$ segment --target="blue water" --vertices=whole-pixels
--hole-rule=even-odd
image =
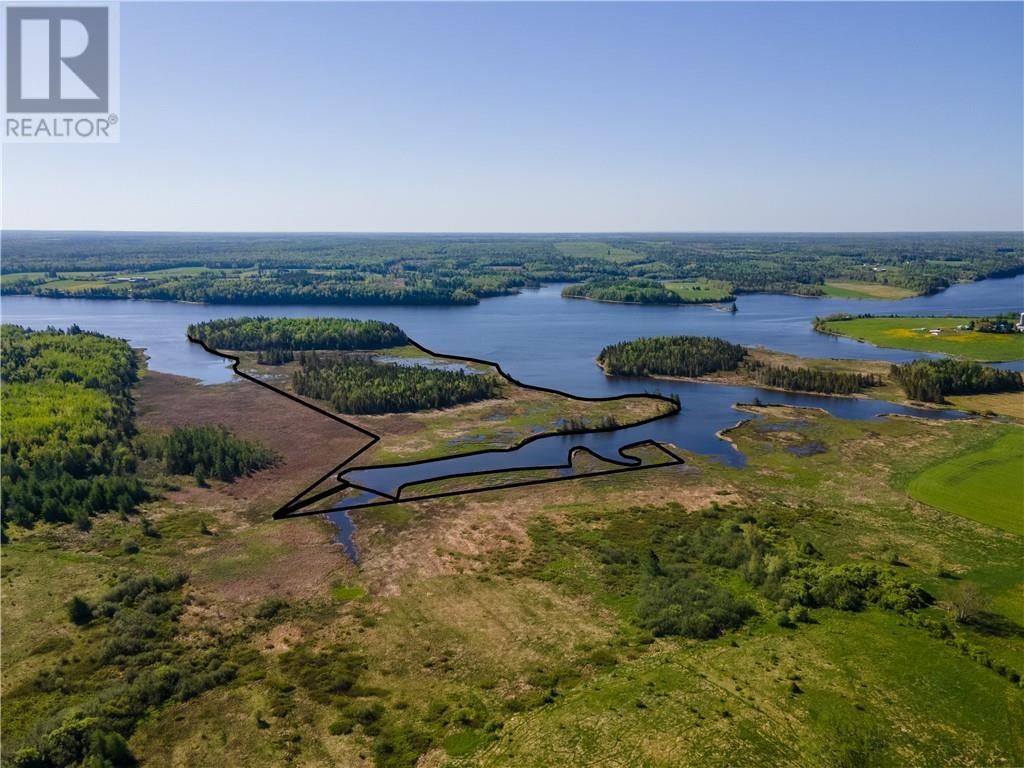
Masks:
[[[3,321],[38,327],[78,324],[84,328],[128,339],[135,346],[146,347],[152,369],[194,377],[208,384],[229,381],[233,376],[223,361],[186,342],[186,325],[211,319],[243,315],[352,317],[396,322],[415,340],[437,352],[499,361],[506,372],[528,383],[566,390],[579,395],[598,396],[622,392],[595,367],[593,360],[604,345],[641,336],[677,334],[713,335],[746,345],[758,345],[803,356],[887,360],[900,363],[923,356],[916,353],[875,347],[849,339],[818,334],[810,326],[814,317],[842,312],[884,314],[984,315],[1024,308],[1024,274],[1016,277],[958,285],[932,296],[895,301],[808,298],[768,294],[740,295],[735,314],[704,306],[636,306],[561,299],[559,284],[462,307],[333,307],[188,304],[118,300],[49,299],[25,296],[4,297],[0,309]],[[1010,365],[1024,370],[1024,360]]]
[[[906,408],[872,400],[793,394],[758,388],[606,377],[593,360],[604,345],[637,337],[676,334],[709,335],[804,356],[880,360],[903,362],[923,357],[918,353],[876,347],[848,339],[817,334],[810,325],[814,317],[838,312],[913,315],[981,315],[1020,310],[1024,304],[1024,274],[1015,277],[958,285],[936,295],[897,301],[822,299],[762,294],[739,296],[735,314],[704,306],[634,306],[561,299],[561,285],[551,285],[467,307],[342,307],[209,305],[113,300],[50,299],[24,296],[5,297],[0,308],[2,320],[36,328],[77,324],[82,328],[127,339],[133,346],[146,348],[151,369],[195,378],[205,383],[223,383],[235,377],[224,362],[187,341],[184,330],[192,322],[242,315],[351,317],[395,322],[420,343],[439,353],[498,361],[506,373],[528,384],[550,387],[581,396],[598,397],[647,391],[678,395],[682,409],[678,415],[637,427],[586,436],[557,436],[535,441],[519,451],[496,458],[455,457],[449,467],[431,466],[429,476],[488,468],[564,463],[572,446],[587,446],[603,457],[618,458],[619,446],[645,439],[668,442],[740,467],[744,457],[715,434],[740,420],[734,403],[754,401],[824,408],[840,418],[871,419],[888,412],[947,418],[951,415]],[[420,470],[408,470],[404,476],[378,474],[373,481],[388,488],[419,478]],[[1002,365],[1024,371],[1024,360]]]

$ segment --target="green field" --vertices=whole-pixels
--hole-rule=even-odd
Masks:
[[[1017,429],[1000,438],[987,447],[962,454],[929,467],[910,481],[908,491],[912,497],[930,506],[1024,536],[1024,430]]]
[[[665,283],[665,287],[675,292],[686,302],[712,302],[731,301],[735,299],[732,284],[724,281],[699,279],[698,280],[674,281]]]
[[[961,358],[983,362],[1000,362],[1024,358],[1024,333],[1000,334],[958,330],[958,326],[968,323],[973,318],[961,317],[867,317],[826,322],[823,326],[827,331],[838,335],[851,337],[880,347],[942,353]],[[940,335],[933,335],[928,331],[939,329]]]
[[[826,297],[841,298],[866,299],[901,299],[918,295],[915,291],[900,287],[880,283],[853,281],[828,281],[824,287],[824,293]]]
[[[151,371],[134,390],[141,446],[205,413],[282,456],[273,469],[205,487],[172,475],[152,456],[140,459],[137,471],[155,491],[136,514],[93,516],[90,530],[40,521],[30,528],[8,523],[3,553],[3,763],[14,766],[131,764],[124,752],[143,765],[447,766],[794,766],[1023,766],[1024,537],[995,528],[994,512],[1019,502],[1024,428],[994,420],[836,419],[815,408],[743,405],[726,436],[748,459],[743,469],[685,451],[687,464],[352,512],[360,563],[348,561],[329,522],[315,516],[272,521],[270,512],[323,470],[321,458],[358,445],[326,419],[306,418],[250,382],[207,386]],[[525,390],[518,396],[446,410],[372,418],[396,458],[471,447],[548,427],[552,419],[639,416],[628,401],[569,404],[549,393]],[[945,499],[957,497],[931,473],[956,464],[957,493],[989,502],[978,514],[942,512],[915,491],[919,483]],[[108,597],[115,585],[180,572],[186,577],[170,587]],[[91,619],[78,624],[65,603],[74,594],[97,609]],[[15,762],[17,750],[39,744],[48,760]],[[959,618],[952,610],[972,590],[979,609]],[[67,759],[101,747],[123,759]],[[242,365],[275,375],[292,365],[258,367],[249,355]],[[577,453],[576,466],[592,468],[598,460]],[[426,353],[407,346],[398,353],[422,358]],[[310,458],[309,444],[327,446]]]
[[[623,263],[644,261],[648,258],[634,250],[617,247],[603,242],[582,241],[556,242],[554,247],[562,254],[575,258],[588,258],[605,259],[615,262]]]

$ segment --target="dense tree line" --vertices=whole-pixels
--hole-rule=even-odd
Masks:
[[[569,298],[584,298],[598,301],[639,304],[678,304],[685,303],[680,295],[654,280],[633,278],[631,279],[603,279],[567,286],[562,291],[563,296]]]
[[[597,359],[607,373],[614,375],[644,376],[653,375],[686,376],[700,376],[711,372],[736,370],[747,354],[744,347],[713,337],[683,336],[645,338],[614,344],[603,348]]]
[[[657,375],[694,377],[724,371],[739,371],[747,374],[758,384],[782,389],[830,394],[852,394],[865,388],[882,384],[881,377],[816,367],[793,367],[766,363],[751,359],[744,347],[713,337],[676,336],[647,338],[611,345],[602,350],[597,359],[607,373],[614,375],[644,376]]]
[[[273,348],[265,351],[261,350],[257,352],[257,363],[263,365],[276,366],[286,364],[294,361],[295,357],[293,351],[276,348]]]
[[[298,394],[329,402],[338,412],[354,414],[376,414],[415,411],[441,408],[500,396],[501,382],[496,376],[430,368],[423,366],[408,366],[377,363],[360,355],[326,360],[314,354],[306,356],[302,369],[293,374],[293,386]]]
[[[129,390],[138,375],[135,355],[126,342],[77,329],[36,331],[5,324],[0,331],[3,349],[3,429],[2,498],[3,521],[30,527],[34,521],[63,522],[74,520],[82,529],[90,527],[90,516],[110,511],[129,512],[147,496],[142,484],[132,475],[136,459],[131,446],[134,410]]]
[[[239,439],[222,426],[200,425],[175,428],[162,442],[159,449],[166,471],[172,474],[194,474],[198,479],[213,478],[226,482],[273,464],[277,458],[274,452],[256,443]]]
[[[336,280],[324,275],[312,275],[302,282],[271,276],[260,278],[239,277],[207,278],[173,278],[145,284],[114,285],[77,290],[70,294],[59,288],[51,290],[44,285],[32,290],[36,295],[71,295],[88,298],[128,298],[186,301],[213,304],[389,305],[394,304],[427,305],[464,305],[477,303],[478,297],[454,281],[424,279],[399,281],[382,279],[364,279],[357,282]]]
[[[906,364],[890,366],[891,376],[903,388],[910,399],[928,402],[943,403],[946,395],[1024,391],[1024,380],[1020,373],[981,365],[975,362],[950,359],[921,360]]]
[[[415,304],[464,304],[546,281],[585,281],[607,278],[656,280],[705,278],[728,281],[740,292],[766,291],[821,295],[826,280],[852,280],[894,285],[929,294],[957,282],[1014,274],[1024,269],[1024,243],[1018,234],[818,235],[659,235],[656,240],[615,235],[593,248],[575,248],[579,239],[571,236],[389,235],[227,235],[132,233],[13,233],[5,235],[5,273],[33,273],[4,281],[3,291],[59,296],[158,298],[218,303]],[[78,290],[50,284],[63,272],[86,270],[135,273],[181,267],[210,267],[224,272],[202,275],[151,274],[146,282],[114,283]]]
[[[272,349],[281,350],[370,350],[399,346],[408,342],[404,332],[394,324],[371,320],[367,321],[335,318],[287,318],[244,317],[210,321],[188,326],[188,336],[204,341],[212,347],[223,350],[260,351]]]
[[[850,372],[845,372],[815,367],[795,367],[771,365],[757,361],[748,360],[743,363],[743,369],[748,372],[758,384],[789,390],[833,394],[853,394],[868,387],[881,386],[881,377]]]

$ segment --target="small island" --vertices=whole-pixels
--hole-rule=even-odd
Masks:
[[[703,279],[662,282],[644,278],[624,279],[598,279],[568,286],[561,291],[564,298],[579,298],[602,302],[651,305],[700,304],[731,302],[735,300],[732,285],[724,281]]]

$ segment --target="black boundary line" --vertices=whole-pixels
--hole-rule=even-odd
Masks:
[[[646,398],[668,403],[671,407],[670,411],[624,426],[536,433],[507,448],[495,448],[413,461],[357,466],[348,465],[380,441],[381,437],[367,429],[240,370],[240,357],[212,348],[201,339],[187,334],[188,339],[213,355],[231,361],[231,369],[237,375],[363,434],[370,439],[364,445],[285,503],[272,516],[278,519],[438,498],[606,475],[686,463],[683,459],[655,441],[643,440],[620,447],[618,453],[625,458],[623,451],[644,445],[653,445],[672,459],[662,464],[648,465],[621,462],[600,456],[584,446],[577,446],[570,450],[566,464],[468,472],[408,482],[400,486],[394,495],[352,483],[341,478],[343,471],[378,469],[422,465],[463,457],[512,452],[536,440],[556,436],[571,436],[615,431],[644,425],[679,413],[681,409],[678,401],[660,394],[648,393],[625,394],[605,397],[583,397],[551,388],[523,383],[506,373],[499,363],[477,358],[438,354],[406,336],[407,343],[430,357],[464,363],[472,363],[493,368],[507,382],[525,389],[553,394],[580,402],[609,402],[637,398]],[[584,450],[602,461],[619,464],[619,468],[563,477],[547,478],[504,485],[401,498],[401,492],[407,486],[424,483],[512,471],[524,471],[572,468],[572,455],[577,450]],[[346,507],[310,510],[304,508],[350,487],[379,495],[387,500]],[[336,477],[340,484],[305,499],[303,497],[332,477]]]
[[[684,460],[654,440],[642,440],[623,446],[619,452],[642,446],[654,447],[669,456],[669,460],[654,464],[641,464],[639,459],[633,464],[605,458],[584,446],[575,446],[569,451],[570,459],[566,464],[534,466],[460,473],[407,482],[400,487],[398,493],[410,486],[453,479],[493,475],[515,472],[566,469],[573,469],[572,456],[578,452],[585,452],[603,462],[619,465],[617,469],[603,470],[558,477],[537,479],[484,487],[397,498],[393,501],[373,502],[323,510],[295,512],[288,517],[295,517],[337,511],[343,511],[382,506],[393,503],[401,503],[448,497],[580,479],[685,464]],[[383,492],[350,483],[350,487],[354,487],[383,496],[391,496]],[[364,469],[376,469],[376,465]],[[345,490],[340,487],[335,492]]]

